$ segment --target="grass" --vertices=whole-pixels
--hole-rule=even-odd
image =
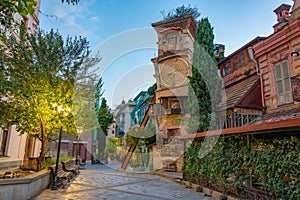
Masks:
[[[46,168],[47,170],[48,166],[55,165],[56,163],[56,158],[51,158],[53,159],[48,159],[43,162],[42,166]],[[59,162],[62,162],[74,159],[74,157],[70,156],[67,157],[59,158]]]

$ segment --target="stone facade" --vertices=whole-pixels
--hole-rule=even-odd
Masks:
[[[191,67],[193,52],[193,44],[196,27],[196,23],[192,15],[184,16],[158,22],[152,24],[158,35],[158,57],[152,59],[155,71],[154,77],[156,78],[157,88],[155,95],[155,103],[152,107],[151,115],[156,126],[156,145],[153,149],[153,170],[157,169],[166,168],[165,164],[178,160],[184,151],[182,143],[174,139],[176,135],[186,134],[186,126],[182,123],[184,118],[187,118],[187,107],[188,87],[189,81],[187,77],[191,75]]]

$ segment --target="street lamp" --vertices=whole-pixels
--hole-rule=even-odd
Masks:
[[[80,165],[81,161],[79,159],[79,147],[80,149],[79,141],[80,137],[83,132],[83,128],[81,127],[77,129],[77,148],[76,155],[76,159],[75,160],[77,161],[75,161],[77,165]]]
[[[59,136],[58,145],[56,161],[55,169],[52,185],[51,189],[53,190],[57,190],[58,188],[58,178],[57,176],[58,172],[58,168],[60,153],[61,144],[62,134],[62,124],[60,127]],[[53,106],[56,108],[56,112],[59,114],[64,111],[62,107],[62,105],[59,105],[55,103]],[[68,115],[68,112],[66,112],[62,114],[64,114],[64,116],[66,116]]]

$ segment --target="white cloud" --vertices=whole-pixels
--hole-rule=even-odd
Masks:
[[[99,36],[94,34],[95,30],[94,23],[99,23],[101,18],[91,11],[90,7],[92,2],[85,3],[85,1],[78,5],[73,6],[71,5],[63,4],[59,1],[55,3],[53,2],[45,1],[44,7],[42,11],[50,15],[56,16],[52,19],[48,19],[49,25],[45,27],[41,23],[41,27],[45,29],[53,28],[54,29],[58,29],[61,34],[64,35],[78,36],[87,37],[88,41],[94,40],[99,38]]]
[[[100,17],[98,16],[92,16],[92,18],[91,16],[89,20],[92,22],[96,23],[100,22]]]

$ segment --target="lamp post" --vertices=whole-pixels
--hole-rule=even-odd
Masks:
[[[80,166],[81,160],[79,160],[80,156],[79,158],[79,150],[80,146],[79,143],[80,137],[83,132],[83,128],[81,127],[77,129],[77,142],[76,157],[75,162],[78,166],[79,164]]]
[[[59,158],[60,154],[61,141],[62,135],[62,126],[60,129],[59,136],[58,147],[56,161],[55,171],[53,179],[52,188],[50,189],[55,190],[59,189],[58,188],[58,179],[57,175],[58,171]]]
[[[58,175],[58,169],[60,153],[61,144],[62,134],[62,125],[60,126],[59,135],[58,146],[57,153],[55,169],[52,185],[51,189],[53,190],[57,190],[58,188],[58,178],[57,173]],[[52,105],[56,108],[56,111],[59,115],[63,110],[63,109],[61,105],[56,104]],[[64,116],[67,116],[68,114],[69,113],[64,113]]]

